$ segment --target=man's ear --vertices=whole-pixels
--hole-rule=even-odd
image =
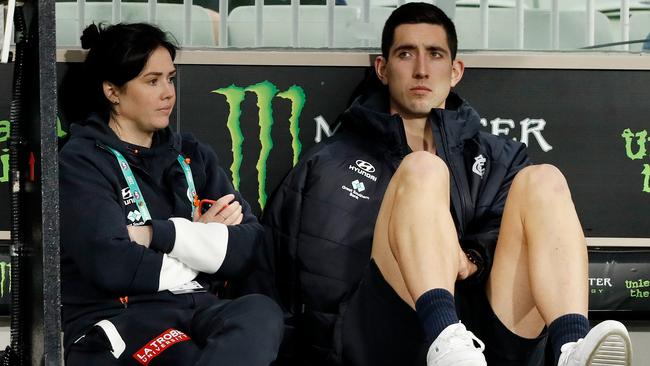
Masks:
[[[451,79],[451,87],[455,87],[460,81],[461,80],[464,73],[464,63],[461,59],[457,59],[452,62]]]
[[[110,82],[106,81],[105,80],[102,84],[103,91],[105,96],[111,104],[119,104],[119,89],[115,85]]]
[[[382,56],[377,56],[374,63],[375,70],[378,77],[382,84],[387,85],[388,83],[387,78],[385,74],[386,64],[387,60]]]

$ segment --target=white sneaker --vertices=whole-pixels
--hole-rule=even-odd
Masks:
[[[623,324],[617,321],[608,320],[599,324],[590,330],[584,339],[580,339],[576,342],[567,343],[562,346],[558,366],[631,366],[631,353],[632,355],[631,343],[628,332]]]
[[[471,332],[470,333],[461,322],[447,326],[434,341],[429,348],[427,356],[427,366],[486,366],[487,364],[484,356],[482,352],[485,348],[484,344]]]

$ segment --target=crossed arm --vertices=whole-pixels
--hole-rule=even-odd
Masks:
[[[235,198],[234,194],[228,194],[218,199],[203,215],[198,215],[199,208],[197,206],[194,222],[209,223],[213,222],[228,225],[237,225],[241,223],[243,218],[242,206]],[[148,225],[142,226],[136,226],[128,225],[127,229],[130,239],[134,242],[148,248],[153,238],[153,227]]]

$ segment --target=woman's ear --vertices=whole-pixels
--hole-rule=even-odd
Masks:
[[[107,81],[102,82],[103,91],[105,96],[111,104],[115,105],[119,104],[119,89],[113,84]]]

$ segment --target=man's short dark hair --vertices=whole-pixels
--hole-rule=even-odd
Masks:
[[[384,26],[382,34],[382,54],[385,59],[388,59],[389,50],[393,43],[394,39],[395,30],[399,25],[424,23],[442,26],[445,31],[449,48],[451,52],[452,60],[456,58],[458,44],[456,30],[454,25],[450,18],[439,8],[431,4],[419,2],[405,4],[399,7],[391,13]]]

